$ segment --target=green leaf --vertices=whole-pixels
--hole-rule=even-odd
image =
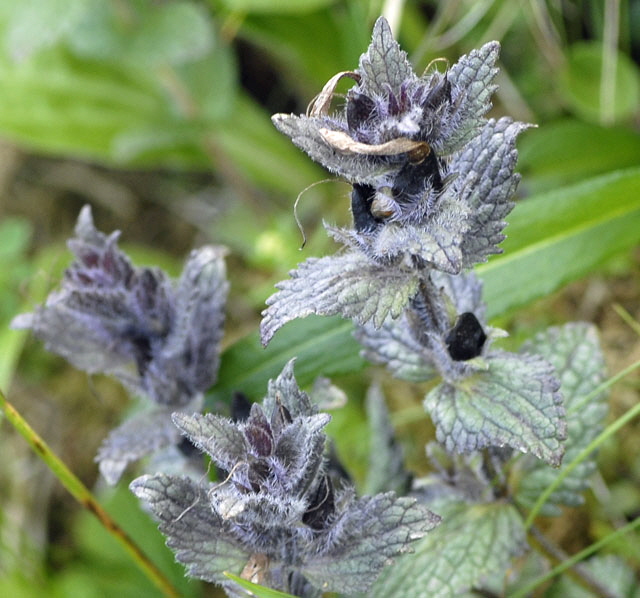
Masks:
[[[92,3],[83,17],[69,33],[68,40],[71,49],[80,56],[90,59],[97,59],[130,66],[134,68],[152,68],[163,65],[177,65],[204,57],[211,50],[215,39],[212,25],[207,12],[194,3],[182,1],[160,4],[147,0],[116,5],[100,0],[84,0]]]
[[[166,4],[154,4],[146,13],[137,34],[132,41],[130,49],[131,56],[139,66],[145,65],[154,66],[165,64],[175,65],[201,58],[213,47],[213,29],[207,13],[199,6],[190,2],[174,2]]]
[[[222,0],[223,4],[230,10],[241,12],[268,13],[304,13],[313,11],[335,3],[336,0]]]
[[[493,317],[542,296],[546,296],[567,282],[584,275],[611,256],[636,245],[638,241],[638,227],[640,220],[640,167],[604,175],[575,185],[532,197],[519,202],[508,218],[507,238],[502,246],[505,254],[477,267],[477,273],[484,282],[485,298],[488,308],[488,317]]]
[[[369,439],[369,468],[364,490],[366,494],[374,494],[379,492],[394,491],[403,495],[410,486],[410,475],[404,467],[402,447],[396,439],[382,390],[379,386],[374,384],[369,389],[366,396],[366,407],[370,430]]]
[[[279,71],[286,79],[289,86],[298,91],[299,97],[303,97],[307,100],[311,99],[324,85],[336,73],[356,66],[361,52],[369,44],[371,31],[365,10],[357,3],[350,3],[346,10],[338,15],[337,11],[325,10],[306,15],[303,20],[296,15],[280,15],[257,14],[249,15],[241,27],[239,34],[253,45],[273,57]],[[298,5],[298,0],[290,0]]]
[[[426,395],[424,404],[436,427],[437,438],[449,452],[467,453],[491,446],[508,446],[533,455],[557,467],[561,463],[566,432],[562,399],[558,392],[558,381],[554,378],[552,366],[545,360],[533,355],[519,355],[503,352],[490,353],[486,360],[488,368],[456,383],[441,383]]]
[[[605,380],[605,363],[595,327],[585,323],[573,323],[560,327],[550,328],[523,346],[522,350],[538,354],[552,363],[561,382],[561,390],[567,412],[568,437],[566,442],[565,463],[570,462],[603,431],[607,409],[606,393],[591,394]],[[542,511],[544,515],[559,515],[561,512],[557,505],[577,506],[585,502],[581,493],[589,486],[588,478],[596,470],[596,455],[592,454],[565,478],[560,486],[549,498]],[[515,463],[517,484],[516,497],[521,504],[530,508],[544,489],[557,477],[557,471],[535,460],[524,458]]]
[[[23,60],[40,50],[56,43],[82,20],[87,12],[92,8],[93,0],[22,0],[18,2],[7,3],[9,7],[7,29],[5,35],[5,47],[13,59]]]
[[[638,106],[640,106],[640,71],[635,63],[626,55],[618,51],[607,57],[607,51],[601,42],[591,41],[576,43],[569,50],[566,64],[559,77],[559,89],[570,108],[579,115],[587,120],[596,121],[618,121],[627,119],[638,113]],[[611,60],[611,64],[604,64],[607,59]],[[609,74],[606,69],[614,69]]]
[[[238,94],[233,112],[209,131],[208,141],[214,146],[214,153],[220,151],[256,184],[288,194],[293,198],[310,184],[325,177],[322,170],[316,166],[275,129],[266,111],[245,94]]]
[[[379,579],[368,594],[372,598],[414,598],[419,595],[431,598],[458,598],[463,592],[480,583],[485,576],[505,574],[511,559],[522,552],[525,542],[525,533],[521,518],[513,506],[497,503],[469,505],[465,503],[459,503],[451,506],[442,513],[443,522],[416,544],[414,553],[403,557]]]
[[[523,176],[521,187],[532,193],[552,190],[568,184],[575,183],[608,172],[636,166],[640,163],[640,134],[627,127],[604,127],[571,119],[565,119],[546,124],[538,129],[523,135],[518,141],[518,167]]]
[[[387,265],[381,266],[358,253],[352,252],[320,258],[309,258],[290,273],[290,278],[280,282],[276,285],[279,290],[267,300],[268,308],[264,311],[261,326],[261,336],[263,344],[268,344],[276,331],[289,321],[313,314],[322,315],[340,315],[363,324],[371,321],[375,327],[380,328],[387,317],[398,318],[417,290],[418,279],[402,268],[390,269]]]
[[[224,572],[224,575],[231,580],[247,591],[246,596],[254,596],[257,598],[295,598],[292,595],[253,583],[228,572]]]
[[[207,398],[207,405],[209,409],[218,402],[228,403],[234,391],[241,391],[255,401],[266,395],[268,379],[275,379],[289,360],[296,356],[295,372],[297,381],[301,387],[309,386],[318,375],[329,376],[358,371],[366,364],[359,354],[360,347],[352,335],[353,327],[352,323],[339,317],[310,316],[286,325],[265,350],[261,347],[258,334],[254,333],[228,348],[222,353],[219,380]]]

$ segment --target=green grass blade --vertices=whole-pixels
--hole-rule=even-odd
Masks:
[[[360,346],[352,336],[353,324],[339,317],[310,316],[291,322],[282,328],[266,348],[261,347],[257,333],[251,334],[230,347],[222,354],[219,379],[208,399],[209,406],[214,402],[228,402],[234,391],[240,391],[256,401],[266,394],[268,380],[276,377],[291,358],[296,357],[295,375],[299,385],[304,388],[318,376],[330,376],[358,371],[366,364],[359,354]]]
[[[0,391],[0,408],[8,420],[46,464],[62,484],[81,505],[94,514],[105,528],[128,553],[152,583],[160,589],[164,597],[177,598],[179,594],[172,584],[165,576],[148,558],[121,527],[112,519],[86,487],[53,452],[47,444],[22,417]]]
[[[639,517],[596,542],[564,561],[548,572],[535,579],[528,584],[507,596],[507,598],[523,598],[541,584],[551,579],[567,570],[597,551],[624,535],[631,532],[640,527],[640,517]]]
[[[525,526],[528,530],[533,524],[542,507],[550,496],[560,485],[563,481],[577,466],[581,462],[589,456],[596,449],[625,425],[640,414],[640,402],[611,424],[579,453],[571,462],[561,469],[558,475],[539,497],[529,513],[525,522]],[[640,367],[640,360],[633,364],[617,375],[611,378],[594,391],[594,393],[599,393],[603,391],[632,370]]]
[[[509,225],[506,229],[507,238],[503,244],[504,254],[478,267],[477,271],[485,284],[485,298],[490,318],[555,291],[562,285],[588,273],[608,258],[637,244],[639,240],[640,220],[640,167],[600,176],[584,182],[528,198],[517,205],[508,219]]]

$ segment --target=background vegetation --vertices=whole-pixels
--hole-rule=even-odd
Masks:
[[[348,222],[348,186],[329,177],[274,129],[268,117],[275,112],[301,112],[333,73],[352,68],[368,44],[373,20],[384,12],[419,72],[435,57],[456,58],[492,38],[502,41],[501,68],[493,112],[538,124],[519,140],[521,184],[504,245],[505,253],[479,268],[492,321],[510,331],[514,343],[549,324],[582,318],[599,324],[611,374],[640,359],[640,133],[640,3],[615,0],[431,0],[212,0],[190,1],[114,0],[0,0],[0,388],[88,486],[93,486],[111,513],[168,573],[185,596],[214,596],[216,591],[185,580],[152,523],[123,485],[115,492],[101,487],[93,457],[102,438],[131,405],[113,381],[79,374],[23,333],[6,329],[10,318],[40,302],[70,260],[64,246],[82,204],[91,203],[99,230],[122,229],[123,245],[139,263],[155,263],[176,273],[189,248],[209,241],[228,245],[231,289],[220,378],[207,400],[223,404],[234,388],[260,399],[268,377],[277,373],[291,354],[300,355],[296,372],[303,385],[322,372],[346,389],[350,402],[335,414],[329,431],[357,484],[362,483],[370,446],[361,403],[369,379],[383,379],[411,469],[425,471],[424,444],[432,432],[420,405],[423,390],[387,380],[382,373],[364,365],[345,321],[329,319],[294,322],[280,332],[267,352],[258,347],[256,328],[264,301],[278,281],[303,258],[333,250],[320,222]],[[157,591],[91,516],[76,505],[6,422],[0,427],[0,596],[156,596]],[[601,472],[584,508],[567,510],[548,531],[562,549],[573,554],[640,514],[640,422],[631,422],[600,453]],[[611,418],[638,402],[640,377],[631,375],[613,389]],[[640,537],[635,533],[607,548],[640,571]],[[308,240],[303,252],[293,212],[294,199],[306,188],[297,210]],[[547,595],[570,595],[555,587]]]

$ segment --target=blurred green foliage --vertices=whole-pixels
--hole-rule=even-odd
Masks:
[[[640,226],[640,68],[640,11],[637,3],[584,0],[562,3],[548,1],[476,0],[205,0],[201,1],[105,0],[0,0],[0,137],[31,154],[73,159],[115,169],[208,174],[220,209],[215,222],[205,231],[213,240],[231,247],[232,301],[249,307],[233,317],[254,323],[272,285],[300,260],[300,239],[291,208],[299,193],[328,176],[271,126],[270,114],[282,111],[301,112],[334,73],[353,68],[368,43],[373,20],[384,11],[396,28],[400,42],[420,71],[438,56],[451,60],[492,38],[502,41],[500,85],[493,111],[539,125],[520,139],[520,203],[510,217],[505,253],[481,268],[492,316],[502,315],[599,268],[608,259],[637,245]],[[262,350],[254,333],[225,350],[219,384],[208,399],[222,402],[231,390],[243,387],[254,399],[289,358],[298,354],[298,373],[306,384],[315,376],[354,372],[363,367],[347,323],[335,319],[309,320],[285,326],[267,352]],[[0,567],[0,595],[13,596],[154,596],[84,514],[76,524],[73,555],[62,558],[64,571],[49,571],[47,547],[42,548],[42,579],[36,584]],[[0,317],[5,328],[12,316],[41,299],[47,284],[34,273],[52,270],[46,249],[30,255],[31,225],[27,219],[5,218],[0,222],[0,255],[10,267],[0,270]],[[348,220],[348,188],[333,182],[306,190],[298,211],[310,241],[304,255],[317,255],[329,246],[319,220]],[[135,501],[119,497],[114,498],[118,515],[164,566],[172,559]],[[367,441],[361,410],[352,406],[336,417],[337,442],[349,453]],[[0,385],[6,386],[13,375],[25,336],[11,331],[0,333]],[[198,595],[198,584],[180,585],[185,597]],[[345,434],[352,416],[356,433]],[[25,292],[24,281],[32,279],[32,288]],[[245,335],[230,330],[231,339]]]

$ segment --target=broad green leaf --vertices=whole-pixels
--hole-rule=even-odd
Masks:
[[[337,0],[222,0],[222,3],[230,10],[241,12],[270,13],[304,13],[313,11],[335,3]]]
[[[69,46],[79,56],[90,59],[99,59],[109,62],[128,65],[134,68],[152,68],[163,65],[177,65],[203,57],[212,47],[215,39],[213,29],[207,12],[193,2],[180,1],[169,3],[156,3],[151,0],[115,4],[98,0],[84,0],[90,2],[90,7],[68,35]]]
[[[3,91],[0,98],[0,131],[4,137],[48,153],[80,155],[86,158],[110,161],[112,140],[118,133],[145,123],[167,121],[165,99],[148,76],[135,76],[129,72],[97,62],[81,61],[59,49],[53,49],[33,56],[27,61],[16,64],[0,55],[0,85]]]
[[[518,203],[508,218],[507,238],[502,247],[505,254],[477,267],[477,273],[484,282],[485,298],[490,318],[552,292],[562,285],[591,271],[606,259],[637,244],[640,224],[640,167],[608,174],[551,192],[531,197]]]
[[[497,502],[496,503],[471,505],[459,503],[442,512],[443,522],[415,545],[415,553],[399,558],[395,565],[381,576],[368,595],[372,598],[459,598],[463,592],[480,583],[485,576],[505,574],[511,559],[522,552],[525,542],[525,533],[521,518],[513,506]]]
[[[565,414],[552,366],[545,360],[535,355],[519,355],[503,352],[496,352],[486,356],[487,369],[476,373],[456,383],[443,382],[428,393],[424,400],[424,404],[436,427],[436,436],[449,452],[467,453],[492,446],[500,447],[508,446],[533,455],[557,467],[560,463],[564,449],[563,442],[566,436]]]
[[[559,82],[559,89],[570,108],[585,119],[597,122],[616,121],[627,119],[638,113],[640,102],[640,71],[635,63],[626,55],[619,51],[613,52],[610,65],[605,64],[605,49],[602,43],[594,41],[575,43],[569,50],[565,67],[560,73]],[[603,78],[603,69],[612,68],[613,72],[609,73],[605,72]],[[606,78],[610,74],[610,81]]]
[[[254,333],[236,343],[222,353],[218,382],[207,398],[208,408],[219,402],[228,403],[234,391],[241,391],[255,401],[266,395],[268,379],[275,379],[289,360],[296,356],[295,372],[297,381],[301,387],[309,386],[318,375],[331,376],[361,370],[365,364],[359,353],[360,347],[352,336],[353,326],[351,322],[338,317],[310,316],[286,325],[265,349],[261,347],[258,334]]]
[[[335,73],[355,67],[360,54],[370,41],[371,30],[369,22],[357,3],[351,3],[347,12],[337,17],[335,11],[324,10],[307,15],[302,19],[295,15],[249,15],[241,27],[239,34],[257,48],[272,55],[276,64],[281,65],[280,72],[287,80],[287,84],[298,91],[305,102],[311,100],[314,96]]]
[[[606,393],[591,394],[605,379],[604,359],[595,328],[587,323],[572,323],[562,327],[551,328],[540,334],[522,347],[523,351],[539,354],[552,363],[561,382],[560,388],[567,412],[567,423],[568,433],[564,463],[568,463],[584,449],[603,430],[607,411]],[[585,502],[581,493],[589,486],[589,476],[596,470],[595,455],[593,454],[573,471],[550,497],[542,513],[548,515],[558,515],[562,512],[556,505],[576,506]],[[557,471],[531,458],[522,458],[515,466],[517,483],[516,499],[525,506],[530,507],[541,493],[557,475]]]
[[[267,299],[267,309],[263,311],[263,319],[260,326],[262,342],[266,345],[282,326],[293,319],[305,317],[312,314],[329,316],[336,315],[352,319],[361,325],[371,321],[375,327],[380,328],[387,317],[396,318],[400,316],[411,298],[416,294],[419,280],[401,267],[391,270],[387,265],[381,266],[358,253],[352,252],[320,258],[309,258],[290,273],[290,278],[276,284],[279,291]]]
[[[7,19],[7,29],[5,35],[5,49],[12,58],[18,60],[23,60],[40,50],[55,44],[81,21],[94,4],[93,0],[20,0],[22,1],[8,3],[3,16]]]
[[[312,183],[326,177],[325,173],[292,145],[290,141],[278,132],[272,124],[268,113],[244,93],[239,95],[234,101],[234,110],[226,118],[212,126],[207,136],[207,141],[213,148],[214,155],[220,152],[234,164],[238,170],[247,175],[255,184],[285,193],[291,196],[292,203],[298,193]]]
[[[608,172],[640,165],[640,135],[637,131],[622,127],[605,127],[572,119],[565,119],[546,124],[535,130],[523,135],[518,142],[518,168],[523,176],[521,187],[532,193],[551,190]]]
[[[177,65],[201,58],[213,47],[213,29],[207,13],[199,6],[194,3],[181,1],[175,1],[167,4],[153,4],[144,16],[142,24],[129,49],[132,56],[139,65],[155,66],[165,64]]]

